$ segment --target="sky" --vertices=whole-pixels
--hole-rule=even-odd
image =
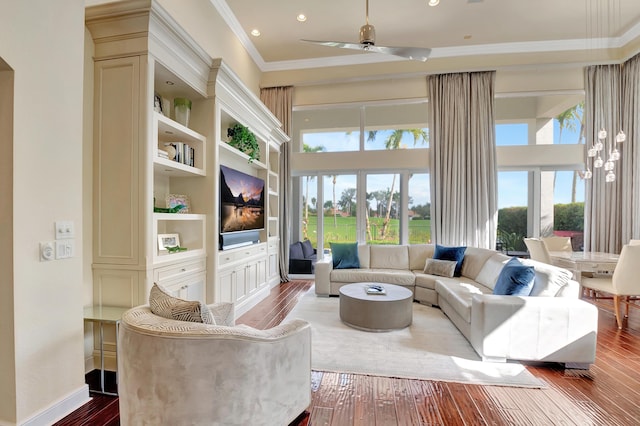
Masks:
[[[498,207],[527,206],[527,171],[518,171],[516,172],[499,172],[498,179]],[[305,134],[304,143],[313,146],[323,146],[326,151],[338,152],[343,151],[357,151],[359,144],[359,132],[346,133],[336,132],[329,133]],[[527,145],[527,124],[496,125],[496,145]],[[411,205],[421,205],[427,203],[430,198],[429,184],[427,174],[412,176],[409,185],[409,189],[412,199]],[[555,203],[570,203],[573,171],[563,171],[556,174],[556,184],[554,194]],[[367,182],[367,191],[383,190],[391,187],[392,177],[389,173],[384,175],[368,175]],[[342,175],[337,177],[336,186],[336,198],[339,199],[344,189],[356,187],[356,175]],[[562,144],[577,143],[578,139],[578,132],[565,129],[562,135]],[[365,141],[365,149],[384,149],[384,135],[371,142]],[[333,186],[331,177],[325,177],[325,202],[332,199]],[[584,201],[584,181],[578,178],[577,195],[577,201]],[[413,138],[412,134],[405,134],[402,143],[407,149],[414,148]],[[309,199],[315,197],[316,187],[314,179],[311,184],[309,190]],[[557,120],[554,124],[554,143],[558,143],[559,128]],[[399,188],[399,180],[396,179],[395,189]],[[415,148],[421,148],[426,146],[419,143]]]

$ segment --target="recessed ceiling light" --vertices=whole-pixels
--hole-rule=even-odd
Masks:
[[[251,30],[251,35],[255,37],[257,37],[261,35],[260,31],[258,29],[255,29]]]
[[[302,14],[298,14],[296,18],[297,20],[297,21],[301,22],[305,22],[307,19],[306,15],[305,15],[301,13]]]
[[[175,84],[173,81],[168,80],[164,83],[171,86]]]
[[[439,4],[440,0],[429,0],[428,3],[428,5],[434,7],[432,6],[437,6]]]

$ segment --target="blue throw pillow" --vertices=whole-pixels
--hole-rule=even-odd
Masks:
[[[357,243],[330,243],[331,250],[334,269],[352,269],[360,267],[357,247]]]
[[[434,259],[443,260],[456,261],[456,266],[454,272],[454,277],[461,277],[461,270],[464,258],[464,255],[466,250],[466,246],[458,247],[449,247],[438,245],[436,245],[435,251],[433,257]]]
[[[522,265],[522,264],[518,259],[514,257],[507,262],[500,273],[492,294],[501,295],[525,296],[529,295],[533,287],[535,276],[535,272],[534,267]]]

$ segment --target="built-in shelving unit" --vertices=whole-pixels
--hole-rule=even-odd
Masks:
[[[281,144],[290,139],[280,130],[281,126],[277,120],[264,106],[256,96],[244,89],[236,75],[222,62],[218,60],[216,75],[216,128],[217,164],[233,168],[264,180],[265,208],[265,220],[264,229],[260,230],[258,243],[229,250],[222,250],[217,246],[216,270],[219,271],[218,280],[214,287],[217,301],[233,301],[236,305],[236,312],[243,313],[268,294],[269,288],[280,283],[279,266],[279,243],[278,232],[280,152]],[[253,161],[249,161],[249,156],[228,145],[227,130],[238,123],[247,127],[253,132],[260,147],[259,157]]]
[[[279,284],[279,161],[281,144],[288,140],[276,118],[222,60],[209,57],[155,0],[145,2],[112,2],[86,8],[86,24],[95,41],[94,192],[94,252],[93,261],[94,303],[128,307],[147,303],[150,287],[157,281],[175,295],[209,303],[227,301],[235,303],[238,316],[267,295],[270,287]],[[225,165],[265,180],[265,226],[250,245],[227,250],[219,249],[220,165]],[[227,143],[227,129],[237,123],[245,125],[255,134],[260,147],[260,156],[254,161]],[[192,103],[189,122],[182,124],[177,121],[172,103],[175,98],[188,98]],[[177,235],[181,251],[167,251],[159,243],[159,237]],[[188,212],[165,213],[168,197],[188,206]]]

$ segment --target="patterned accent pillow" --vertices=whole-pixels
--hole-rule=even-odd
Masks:
[[[456,261],[444,260],[428,258],[426,262],[424,270],[424,273],[438,276],[449,277],[453,277],[457,263]]]
[[[169,294],[159,286],[154,283],[149,296],[149,303],[151,311],[156,315],[169,319],[192,322],[195,322],[216,325],[215,320],[209,308],[203,303],[199,301],[189,301],[174,297]]]

